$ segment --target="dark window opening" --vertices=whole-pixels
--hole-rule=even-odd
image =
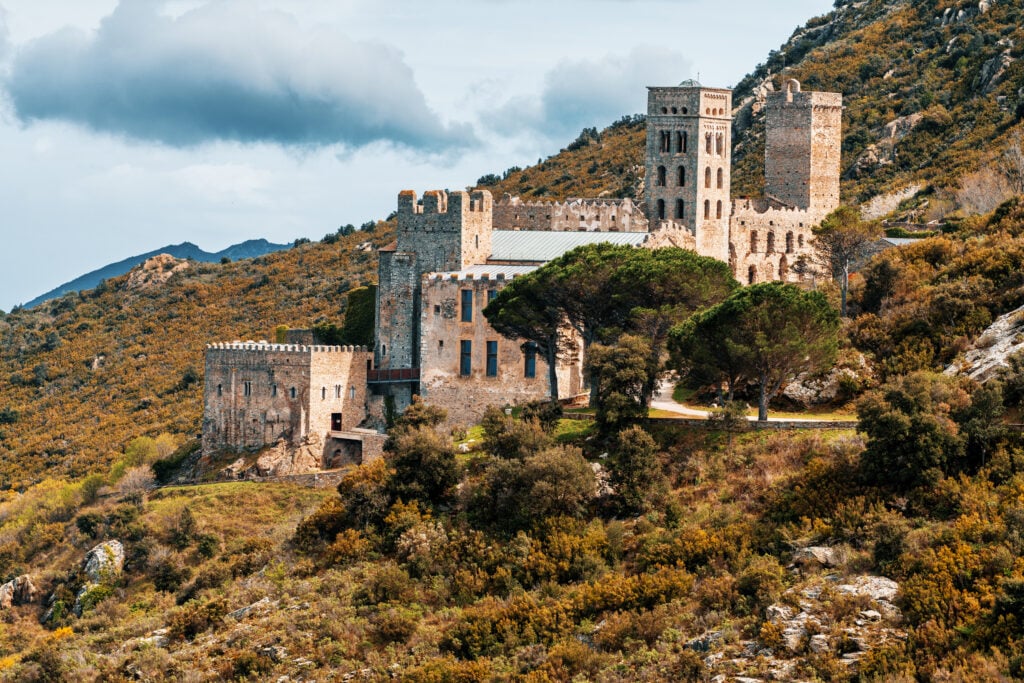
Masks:
[[[472,340],[460,340],[460,375],[464,377],[470,376],[472,371]]]
[[[754,284],[756,281],[756,269],[754,266],[750,266],[748,270],[748,284]]]
[[[487,292],[487,303],[490,304],[497,295],[497,289],[488,289]]]
[[[786,235],[786,245],[785,249],[786,253],[793,253],[794,249],[794,241],[793,237],[794,237],[792,232],[788,232]]]
[[[711,168],[707,167],[705,171],[705,188],[710,189],[711,187],[711,179],[712,175]]]
[[[473,318],[473,290],[469,289],[463,289],[461,292],[461,322],[472,322]]]
[[[677,153],[687,153],[687,132],[678,132],[676,140],[677,149]]]
[[[248,397],[252,395],[252,383],[249,381],[245,381],[243,387],[244,396]]]
[[[723,189],[724,185],[724,170],[720,167],[717,172],[717,189]]]
[[[332,413],[331,418],[331,431],[336,431],[334,432],[342,431],[342,413]]]
[[[441,314],[441,306],[439,305],[435,305],[434,308],[434,315],[437,316]]]
[[[775,236],[774,232],[769,232],[767,236],[766,249],[766,253],[775,253]]]
[[[528,342],[525,347],[525,355],[524,376],[527,378],[536,378],[536,363],[537,347],[534,342]]]
[[[666,168],[663,166],[659,166],[657,169],[657,178],[656,182],[657,186],[662,187],[666,186]]]
[[[657,202],[657,209],[658,217],[661,221],[665,219],[665,201],[660,198]]]
[[[709,220],[710,216],[710,200],[705,200],[704,205],[704,218]]]
[[[676,202],[675,218],[679,219],[683,219],[685,214],[685,205],[684,200],[678,199]]]
[[[217,386],[217,395],[222,397],[223,393],[223,386],[219,384]]]
[[[757,253],[758,249],[758,231],[752,231],[750,238],[750,253]]]
[[[680,166],[677,173],[677,185],[680,187],[684,187],[686,183],[686,172],[684,167]]]
[[[297,389],[293,386],[290,390],[290,395],[291,399],[296,399],[297,395]]]
[[[489,377],[497,377],[498,371],[498,341],[487,341],[486,346],[486,375]]]

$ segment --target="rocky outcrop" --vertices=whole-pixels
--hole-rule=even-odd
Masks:
[[[124,546],[117,539],[101,543],[88,552],[84,561],[83,571],[91,584],[98,584],[120,575],[123,569],[125,558]]]
[[[29,575],[22,575],[0,586],[0,610],[10,609],[13,606],[18,606],[28,604],[34,602],[38,592]]]
[[[983,64],[972,85],[974,90],[981,94],[988,94],[998,86],[1005,78],[1009,69],[1015,62],[1010,48],[998,55],[988,60]]]
[[[839,568],[847,563],[847,549],[841,547],[814,546],[797,549],[793,555],[793,565],[801,567],[809,567]]]
[[[241,457],[222,469],[218,476],[222,479],[229,480],[287,476],[314,473],[322,470],[323,454],[324,447],[322,442],[315,438],[298,446],[293,446],[282,440],[274,445],[248,457]],[[204,458],[197,467],[201,471],[208,471],[211,466],[209,459]]]
[[[924,184],[916,183],[904,188],[874,197],[861,207],[861,215],[866,220],[874,220],[884,217],[897,210],[902,203],[916,195],[924,189]]]
[[[980,382],[985,382],[997,376],[1001,370],[1009,367],[1009,357],[1024,351],[1024,306],[998,318],[975,342],[972,349],[966,352],[962,357],[945,369],[944,374],[952,376],[962,374]]]
[[[131,291],[140,291],[165,284],[174,274],[188,269],[190,265],[188,261],[175,258],[167,254],[159,254],[148,259],[142,264],[131,270],[124,285],[125,289]]]

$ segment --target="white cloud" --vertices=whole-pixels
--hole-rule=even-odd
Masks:
[[[563,61],[546,74],[540,97],[516,96],[483,118],[486,124],[499,131],[508,133],[532,131],[554,139],[563,139],[585,127],[606,125],[626,113],[644,111],[646,99],[645,85],[673,85],[690,76],[691,64],[680,53],[662,48],[639,47],[624,55],[610,55],[598,60]]]
[[[167,14],[164,0],[123,0],[95,32],[64,28],[23,45],[14,58],[6,85],[16,114],[24,123],[39,120],[65,120],[102,132],[184,148],[212,141],[267,142],[296,147],[346,146],[359,148],[380,141],[427,152],[441,152],[474,144],[473,131],[466,125],[446,125],[428,105],[400,51],[381,42],[357,42],[333,30],[303,30],[291,15],[278,11],[260,11],[244,0],[216,0],[176,15]]]

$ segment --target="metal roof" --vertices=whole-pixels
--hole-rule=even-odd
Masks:
[[[886,237],[881,240],[896,247],[919,243],[922,240],[919,238],[895,238]]]
[[[554,259],[579,246],[606,242],[617,245],[641,246],[650,235],[645,232],[565,232],[543,231],[494,231],[492,235],[492,248],[491,261],[522,261],[543,263]]]
[[[460,271],[456,271],[429,273],[426,277],[438,277],[446,279],[452,278],[465,279],[476,279],[486,276],[493,278],[502,277],[509,279],[532,272],[540,266],[532,265],[510,265],[497,264],[493,265],[476,265],[470,266]]]

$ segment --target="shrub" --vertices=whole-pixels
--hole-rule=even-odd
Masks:
[[[220,622],[223,617],[227,612],[225,601],[217,599],[209,601],[203,604],[192,602],[186,604],[171,612],[168,624],[168,634],[172,639],[181,640],[191,640]]]
[[[521,460],[542,450],[551,445],[552,440],[538,420],[525,418],[519,421],[510,415],[506,415],[502,409],[492,406],[485,411],[481,424],[485,433],[482,441],[483,449],[495,457],[512,460]]]

